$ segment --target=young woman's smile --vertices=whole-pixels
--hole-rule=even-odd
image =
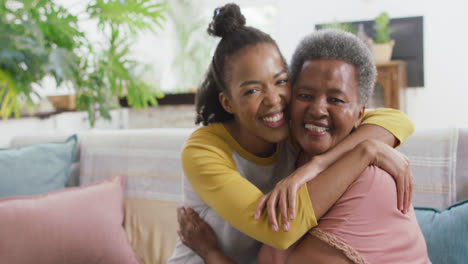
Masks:
[[[285,123],[284,113],[283,110],[278,111],[278,112],[266,115],[263,117],[261,117],[261,119],[267,127],[276,128],[283,126]]]

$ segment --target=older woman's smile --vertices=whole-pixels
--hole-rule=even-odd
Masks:
[[[292,128],[295,136],[299,144],[303,147],[304,151],[312,155],[324,153],[337,144],[352,131],[352,129],[358,125],[362,116],[364,109],[358,102],[358,90],[354,66],[343,61],[330,59],[316,59],[306,61],[303,66],[293,90],[293,102],[291,105],[291,114]]]
[[[321,135],[325,134],[331,128],[320,125],[309,124],[311,123],[307,124],[304,125],[304,127],[309,131],[313,133],[311,134]]]

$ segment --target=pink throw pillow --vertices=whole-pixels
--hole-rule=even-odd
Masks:
[[[125,231],[122,226],[123,220],[123,197],[124,177],[115,177],[94,184],[55,191],[35,196],[21,196],[4,198],[0,199],[0,263],[17,264],[76,264],[110,264],[123,263],[127,264],[142,263],[134,253],[130,245]]]

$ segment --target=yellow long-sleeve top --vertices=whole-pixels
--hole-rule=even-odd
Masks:
[[[280,229],[277,233],[271,230],[266,214],[263,214],[260,220],[254,220],[254,212],[259,199],[266,193],[273,189],[276,183],[293,172],[297,151],[289,141],[281,142],[272,156],[264,158],[256,156],[242,148],[221,123],[199,128],[186,141],[181,154],[182,164],[185,176],[184,185],[184,206],[193,208],[213,229],[223,252],[238,263],[254,263],[262,242],[280,249],[287,248],[301,237],[317,223],[306,186],[301,187],[297,194],[296,218],[290,222],[290,232],[284,232]],[[405,115],[398,110],[388,109],[378,109],[367,111],[361,124],[376,124],[388,130],[402,143],[413,131],[413,125]],[[197,255],[178,240],[173,256],[168,263],[204,263]]]

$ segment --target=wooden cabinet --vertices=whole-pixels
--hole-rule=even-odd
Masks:
[[[404,61],[395,60],[387,63],[381,63],[376,65],[378,74],[377,76],[376,87],[374,94],[374,96],[383,96],[383,100],[379,100],[384,103],[377,103],[379,102],[378,98],[371,98],[369,106],[373,108],[378,107],[383,107],[393,108],[405,111],[405,92],[407,85],[407,63]]]

